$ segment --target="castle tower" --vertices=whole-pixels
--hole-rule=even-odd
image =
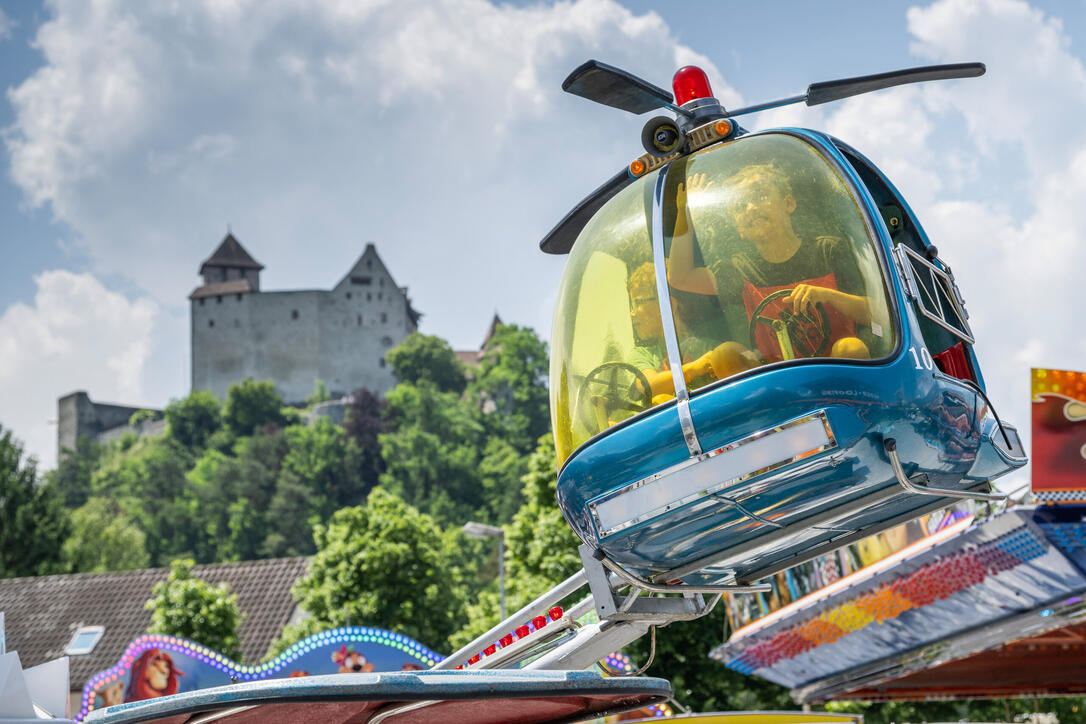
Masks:
[[[205,287],[230,281],[241,280],[248,281],[249,287],[243,291],[259,291],[259,273],[264,267],[259,263],[246,251],[232,234],[228,232],[221,244],[210,257],[203,262],[199,272],[203,278]],[[235,292],[240,290],[232,289],[230,291]]]

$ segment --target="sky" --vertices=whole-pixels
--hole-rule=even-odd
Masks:
[[[1086,269],[1086,226],[1073,215],[1086,199],[1086,12],[1082,3],[955,0],[928,2],[669,2],[594,0],[543,3],[476,0],[196,0],[181,2],[0,0],[0,252],[0,420],[47,469],[56,465],[56,398],[83,389],[96,401],[158,408],[190,391],[188,294],[199,284],[198,268],[230,229],[264,268],[263,289],[332,288],[371,241],[423,316],[420,331],[447,339],[456,348],[478,348],[493,313],[548,337],[564,257],[540,254],[537,242],[576,202],[642,152],[639,138],[645,119],[561,93],[561,80],[588,57],[622,67],[664,88],[680,65],[700,64],[725,107],[736,107],[802,93],[813,82],[936,63],[983,61],[989,70],[983,78],[901,87],[818,107],[794,106],[745,118],[748,130],[794,125],[829,131],[873,159],[897,184],[960,282],[977,339],[976,349],[995,409],[1028,435],[1030,366],[1086,370],[1083,274]]]

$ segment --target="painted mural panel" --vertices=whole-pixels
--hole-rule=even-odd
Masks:
[[[1053,502],[1086,502],[1086,372],[1035,368],[1031,370],[1032,416],[1032,490],[1038,501]]]
[[[314,635],[296,643],[277,657],[265,663],[250,665],[240,664],[200,644],[181,638],[157,634],[148,634],[135,639],[127,648],[116,665],[93,676],[84,686],[80,711],[75,718],[79,722],[92,710],[117,704],[246,681],[341,673],[361,673],[428,669],[445,657],[406,636],[377,628],[352,626],[334,629]]]

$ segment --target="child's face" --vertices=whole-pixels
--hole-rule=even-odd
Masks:
[[[732,211],[739,232],[742,237],[755,242],[771,240],[790,228],[790,216],[795,207],[794,198],[789,194],[785,194],[772,180],[762,177],[755,177],[741,183],[736,189],[737,193],[732,203]]]
[[[654,289],[636,290],[631,292],[631,318],[635,333],[638,339],[650,341],[659,339],[663,336],[657,295]]]

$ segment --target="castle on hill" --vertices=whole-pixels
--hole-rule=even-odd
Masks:
[[[405,287],[398,286],[372,244],[368,244],[358,260],[331,290],[261,291],[261,266],[229,232],[214,252],[199,267],[203,283],[190,294],[191,390],[207,390],[224,400],[230,385],[249,379],[272,381],[286,404],[299,404],[313,393],[316,380],[321,380],[333,398],[341,398],[362,387],[382,396],[397,383],[384,355],[416,330],[420,315],[412,306]],[[128,433],[159,434],[164,428],[161,411],[156,410],[135,429],[128,424],[133,414],[147,408],[94,402],[85,391],[77,391],[58,398],[58,451],[75,448],[80,436],[104,442]]]
[[[406,288],[397,285],[371,242],[361,256],[331,290],[262,291],[259,284],[262,267],[230,232],[199,270],[204,282],[190,294],[191,344],[191,390],[208,390],[223,400],[230,385],[248,379],[273,381],[286,403],[300,403],[313,393],[315,380],[320,379],[334,398],[343,396],[360,387],[382,395],[397,383],[385,359],[385,353],[416,330],[420,315],[411,305]]]

